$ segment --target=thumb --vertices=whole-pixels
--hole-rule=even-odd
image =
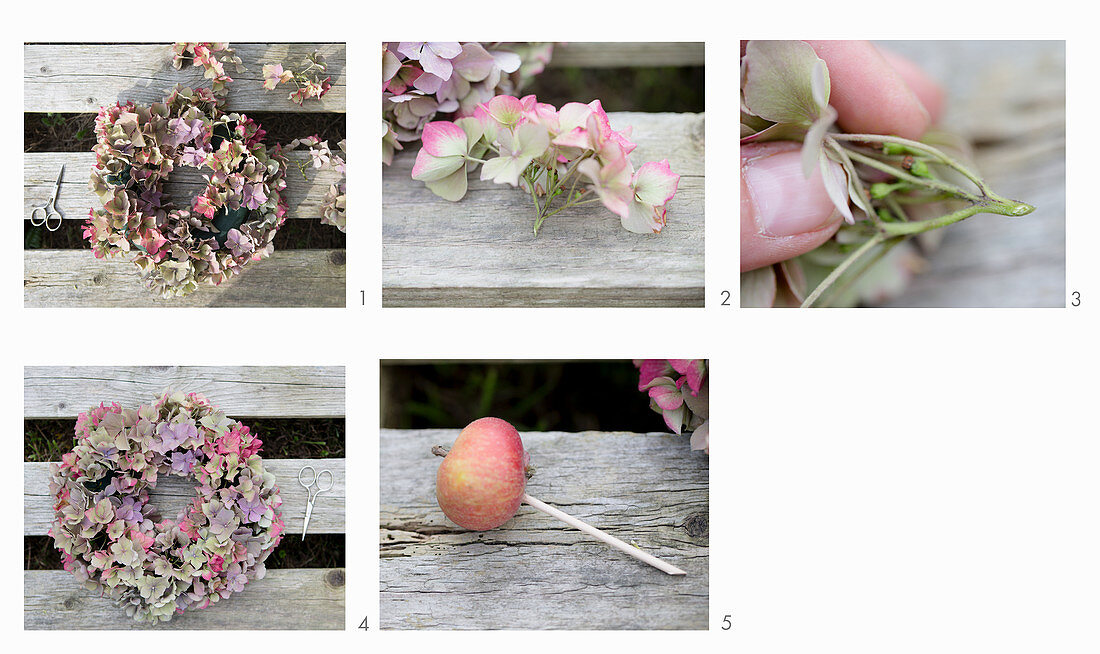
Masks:
[[[800,144],[793,142],[771,142],[758,144],[746,144],[741,147],[741,271],[744,272],[789,259],[813,250],[832,237],[842,223],[842,217],[832,204],[822,182],[820,169],[816,170],[810,179],[805,178],[802,171]],[[830,161],[830,166],[840,167]]]

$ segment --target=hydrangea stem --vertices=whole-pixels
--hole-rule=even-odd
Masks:
[[[552,163],[549,169],[541,162],[535,162],[524,175],[536,207],[536,220],[533,233],[537,236],[539,230],[546,219],[566,209],[588,203],[595,200],[578,201],[574,194],[576,186],[579,180],[578,168],[580,163],[591,156],[591,151],[575,160],[564,174],[558,177]],[[548,180],[552,180],[546,191],[547,202],[540,207],[537,197],[535,186],[535,181],[539,176],[541,169],[546,171]],[[553,211],[549,211],[551,201],[565,188],[566,184],[570,184],[570,189],[567,195],[566,203]],[[556,161],[556,150],[550,158],[551,162]]]
[[[984,195],[993,195],[990,191],[987,184],[978,176],[946,154],[936,148],[920,142],[893,136],[869,134],[831,134],[832,137],[839,140],[870,143],[891,144],[903,146],[909,149],[928,154],[963,175],[977,186]]]
[[[813,291],[802,303],[801,308],[807,308],[815,306],[824,293],[837,282],[840,277],[857,261],[875,247],[886,240],[887,236],[880,231],[870,238],[832,271]]]

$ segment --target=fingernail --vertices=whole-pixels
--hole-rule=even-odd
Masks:
[[[791,236],[818,230],[839,220],[840,216],[835,210],[824,188],[818,170],[809,180],[804,177],[801,165],[801,154],[799,150],[790,150],[748,158],[743,165],[743,178],[749,193],[757,225],[761,233],[772,236]]]

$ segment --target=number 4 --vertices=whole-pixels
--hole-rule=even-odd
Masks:
[[[358,628],[361,629],[365,630],[369,630],[368,621],[369,616],[365,616],[360,624]]]

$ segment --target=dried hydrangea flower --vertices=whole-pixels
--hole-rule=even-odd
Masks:
[[[178,42],[173,45],[173,66],[180,70],[187,61],[191,61],[193,66],[204,68],[204,77],[211,80],[212,86],[212,91],[216,96],[223,97],[227,94],[227,83],[234,81],[225,71],[226,64],[232,64],[237,72],[245,71],[241,58],[225,43],[196,43]]]
[[[346,232],[346,140],[342,140],[337,144],[341,154],[334,153],[330,148],[327,141],[322,141],[318,135],[292,140],[286,147],[287,152],[302,146],[309,147],[310,157],[308,161],[297,164],[304,179],[308,179],[306,168],[311,166],[316,169],[330,168],[340,173],[343,177],[336,184],[332,184],[323,198],[320,211],[321,223],[335,226],[342,232]]]
[[[677,190],[680,176],[673,173],[668,161],[644,163],[636,172],[629,156],[636,146],[630,140],[631,128],[615,131],[599,100],[586,104],[568,103],[559,110],[531,95],[521,98],[499,95],[478,106],[472,116],[451,121],[434,121],[424,126],[421,148],[410,176],[424,183],[434,194],[451,201],[458,201],[467,193],[467,172],[482,164],[480,179],[521,187],[531,195],[536,211],[534,230],[536,236],[544,220],[568,208],[598,202],[620,217],[622,228],[637,234],[659,233],[666,223],[667,209]],[[556,208],[551,206],[557,198],[562,198]]]
[[[331,88],[331,77],[321,77],[327,72],[328,66],[323,56],[318,50],[306,56],[306,67],[296,74],[293,70],[285,69],[281,63],[263,65],[264,86],[265,90],[274,90],[280,83],[291,83],[295,84],[295,90],[289,94],[288,99],[301,106],[308,99],[318,99],[324,96]]]
[[[668,428],[678,435],[685,430],[692,431],[690,442],[691,450],[703,450],[709,455],[709,372],[708,361],[703,359],[685,360],[633,360],[634,365],[639,369],[638,391],[646,391],[651,400],[651,409],[662,415]]]
[[[402,149],[401,143],[417,141],[426,125],[441,116],[459,118],[473,116],[477,106],[499,95],[517,95],[530,80],[544,69],[552,54],[553,43],[406,42],[387,42],[382,45],[382,85],[383,119],[386,129],[383,139],[383,159],[387,166],[392,159],[393,151]]]

